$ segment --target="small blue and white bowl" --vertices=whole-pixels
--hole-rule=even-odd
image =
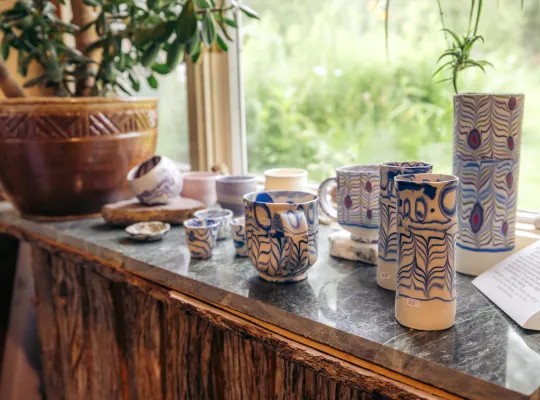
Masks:
[[[220,225],[219,221],[208,219],[203,219],[193,218],[184,222],[186,238],[186,242],[191,254],[191,257],[195,259],[206,259],[211,257],[213,249],[216,243],[218,231]]]
[[[245,257],[249,256],[248,251],[245,228],[245,219],[246,218],[243,217],[234,219],[231,225],[232,229],[232,237],[234,244],[237,256]]]
[[[220,226],[219,226],[217,239],[220,240],[230,238],[231,234],[231,225],[233,218],[233,213],[231,210],[223,209],[205,209],[194,212],[194,217],[204,220],[214,220],[219,222]]]
[[[245,207],[243,201],[243,197],[245,194],[253,192],[257,190],[257,177],[250,175],[240,175],[236,176],[224,176],[217,179],[216,184],[217,200],[222,208],[232,210],[235,216],[243,216],[245,212]]]

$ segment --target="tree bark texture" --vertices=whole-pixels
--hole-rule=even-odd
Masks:
[[[346,362],[276,334],[250,322],[186,295],[170,290],[128,273],[120,268],[40,243],[33,243],[32,253],[36,287],[39,335],[42,343],[42,358],[47,399],[280,399],[435,399],[433,395]]]

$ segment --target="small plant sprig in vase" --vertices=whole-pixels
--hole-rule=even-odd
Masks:
[[[51,217],[91,214],[98,212],[103,204],[130,196],[125,177],[132,167],[151,157],[155,151],[157,121],[156,100],[124,97],[138,93],[143,80],[152,88],[158,88],[157,75],[169,73],[187,58],[196,63],[204,51],[211,48],[226,52],[240,14],[258,19],[256,12],[234,0],[225,2],[213,0],[70,0],[51,1],[47,0],[20,0],[0,14],[0,30],[3,34],[0,63],[0,86],[6,97],[0,110],[0,177],[6,193],[20,212],[28,216]],[[9,57],[17,57],[19,74],[26,78],[31,64],[37,64],[41,72],[27,79],[22,89],[3,62]],[[52,98],[37,98],[25,97],[24,87],[43,87],[53,94]],[[64,16],[67,9],[73,10],[73,19],[68,22]]]

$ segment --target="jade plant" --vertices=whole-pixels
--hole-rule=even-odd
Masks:
[[[104,96],[123,93],[130,95],[139,90],[143,79],[153,88],[158,88],[157,74],[168,74],[187,57],[196,63],[205,48],[219,48],[224,51],[228,50],[227,42],[231,40],[231,29],[238,28],[238,19],[240,12],[250,18],[258,18],[257,12],[234,0],[129,0],[71,0],[70,4],[74,18],[70,22],[60,16],[68,0],[51,1],[47,0],[18,0],[11,9],[6,10],[0,14],[0,30],[3,34],[0,64],[0,85],[8,97],[22,94],[7,70],[4,62],[15,48],[18,54],[18,72],[26,78],[31,62],[39,63],[42,73],[26,81],[24,87],[40,85],[53,89],[56,96]]]

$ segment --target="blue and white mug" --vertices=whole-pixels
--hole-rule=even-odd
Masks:
[[[396,197],[394,183],[394,177],[406,174],[428,173],[432,173],[432,165],[428,163],[416,161],[410,161],[408,162],[395,162],[381,163],[380,168],[381,173],[379,202],[380,210],[380,218],[378,248],[377,273],[377,284],[386,289],[396,291],[397,236],[396,205]]]
[[[317,261],[318,253],[318,196],[307,192],[299,191],[265,191],[251,193],[244,196],[245,211],[246,235],[250,259],[259,272],[260,277],[266,280],[276,282],[293,282],[300,281],[306,278],[308,269]]]
[[[320,205],[323,211],[331,217],[337,220],[341,227],[350,233],[356,239],[367,242],[376,242],[378,238],[379,216],[379,201],[380,169],[378,165],[350,165],[336,168],[336,176],[323,181],[319,188]],[[327,201],[327,195],[329,184],[337,180],[337,210]]]

